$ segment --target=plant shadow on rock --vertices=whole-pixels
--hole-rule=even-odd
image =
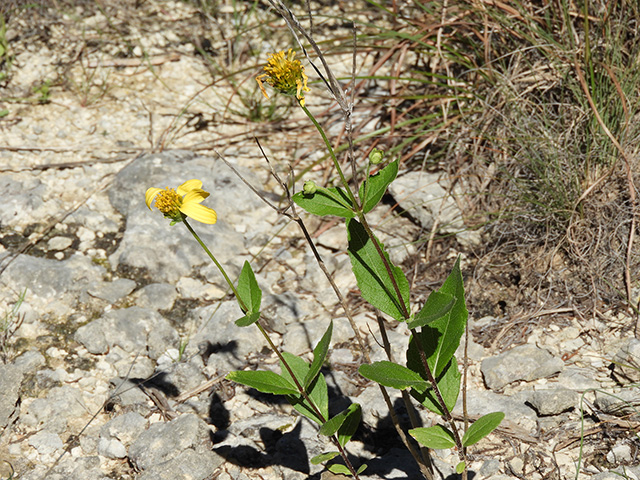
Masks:
[[[203,342],[198,346],[203,362],[206,364],[208,361],[210,356],[214,354],[224,353],[228,353],[232,355],[235,359],[239,359],[235,353],[238,347],[237,341],[233,340],[227,342],[221,343],[219,342],[213,343],[209,341]]]
[[[265,446],[263,452],[248,445],[214,447],[214,451],[233,464],[247,468],[262,468],[272,465],[279,465],[302,473],[309,474],[309,461],[305,445],[300,437],[301,426],[299,422],[291,432],[284,433],[279,430],[264,427],[259,429],[260,442]],[[211,398],[209,410],[210,422],[219,429],[212,437],[214,445],[224,440],[230,434],[226,429],[230,424],[230,415],[218,394],[214,393]],[[284,397],[268,395],[251,389],[247,393],[256,400],[265,404],[283,406],[287,404]],[[319,480],[319,474],[307,477],[311,479]]]
[[[232,446],[222,446],[213,450],[233,464],[247,468],[262,468],[272,465],[278,465],[309,475],[309,456],[304,442],[300,437],[301,424],[299,422],[292,431],[287,433],[264,427],[259,430],[260,439],[265,449],[261,451],[248,445]],[[404,445],[398,437],[389,415],[379,419],[375,429],[362,423],[352,440],[363,442],[366,450],[376,454],[377,458],[369,459],[350,455],[351,460],[355,465],[368,464],[366,474],[377,474],[383,479],[394,470],[399,470],[406,474],[405,480],[420,477],[419,471],[412,460],[407,462],[405,457],[399,457],[396,463],[383,456],[393,449],[404,450]],[[341,389],[332,382],[328,382],[328,392],[331,418],[353,403],[350,398],[342,393]],[[211,423],[221,429],[229,426],[229,413],[218,395],[214,394],[211,398],[210,411]],[[247,393],[255,400],[279,409],[289,404],[284,397],[265,394],[250,388]],[[395,407],[401,419],[403,428],[410,428],[402,399],[396,399]],[[216,444],[228,437],[228,432],[219,431],[211,437]],[[311,480],[320,480],[321,472],[307,477]],[[329,381],[332,373],[323,368],[322,372]],[[452,476],[446,480],[454,480],[462,477]],[[471,473],[470,480],[475,475]]]

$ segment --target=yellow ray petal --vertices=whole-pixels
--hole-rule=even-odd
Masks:
[[[154,198],[157,194],[163,190],[163,189],[155,187],[151,187],[146,191],[145,196],[145,202],[148,208],[151,209],[151,202],[152,204]]]
[[[183,204],[192,203],[200,203],[211,194],[205,191],[200,189],[196,189],[188,192],[183,198]]]
[[[217,216],[216,212],[212,209],[208,207],[201,205],[198,203],[191,202],[184,204],[180,207],[180,211],[189,217],[193,219],[202,223],[209,224],[215,224],[217,220]]]
[[[192,179],[185,182],[176,189],[176,192],[180,195],[184,195],[190,191],[193,190],[202,188],[202,183],[200,180],[196,179]]]

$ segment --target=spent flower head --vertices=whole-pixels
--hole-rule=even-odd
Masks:
[[[263,80],[280,92],[289,95],[294,95],[304,107],[304,92],[311,91],[307,86],[308,78],[304,72],[304,68],[299,60],[295,59],[295,52],[290,48],[287,53],[283,51],[271,54],[266,66],[264,68],[265,73],[256,77],[256,81],[265,97],[269,98],[263,84]]]
[[[167,218],[172,219],[172,224],[183,221],[185,216],[192,218],[197,221],[207,224],[214,224],[217,220],[217,213],[212,209],[200,204],[210,194],[202,189],[202,181],[195,179],[186,181],[176,189],[167,187],[164,189],[153,187],[146,190],[145,197],[146,206],[150,209],[153,201],[155,198],[155,206]]]

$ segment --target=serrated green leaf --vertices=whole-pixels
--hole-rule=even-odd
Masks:
[[[453,434],[446,428],[440,425],[437,425],[432,427],[418,428],[409,430],[409,434],[417,440],[422,445],[434,449],[444,449],[456,446]]]
[[[398,171],[398,160],[392,162],[374,175],[369,177],[367,180],[360,185],[359,193],[364,213],[366,213],[373,209],[379,202],[381,200],[389,185],[396,178]]]
[[[449,294],[433,291],[429,296],[424,306],[415,316],[413,321],[408,322],[408,327],[411,329],[422,327],[448,315],[451,311],[456,299]]]
[[[483,416],[473,423],[465,433],[462,439],[462,443],[465,448],[476,443],[497,428],[506,415],[502,412],[494,412]]]
[[[405,315],[400,301],[384,263],[372,241],[368,236],[363,226],[355,219],[347,219],[348,251],[354,273],[363,298],[373,306],[386,313],[395,319],[400,321],[405,320]],[[404,305],[407,310],[409,305],[409,284],[402,270],[391,263],[382,243],[378,240],[379,245],[388,264],[391,268],[393,276],[399,289]]]
[[[257,321],[260,317],[260,312],[255,312],[246,315],[235,321],[235,324],[239,327],[245,327],[251,325]]]
[[[339,452],[335,451],[331,452],[326,452],[319,455],[315,456],[310,460],[311,464],[316,465],[317,465],[330,460],[334,458],[339,455]]]
[[[385,386],[401,390],[409,388],[413,388],[419,391],[425,391],[429,384],[417,373],[404,366],[387,361],[380,361],[369,364],[362,364],[358,370],[361,376]]]
[[[316,378],[309,386],[306,390],[307,394],[318,409],[323,418],[320,418],[310,404],[298,392],[294,395],[287,395],[287,400],[298,412],[317,423],[322,425],[329,416],[328,411],[328,388],[324,376],[320,374]],[[304,385],[303,381],[310,369],[309,364],[302,359],[284,351],[283,356],[291,368],[300,385]],[[281,362],[282,376],[288,380],[293,384],[295,384],[285,367]]]
[[[330,188],[318,188],[316,192],[312,194],[305,194],[301,192],[296,193],[292,198],[295,203],[306,211],[313,214],[320,216],[332,215],[344,218],[353,218],[355,215],[351,201],[343,189],[335,186]]]
[[[228,379],[255,389],[263,393],[278,394],[285,394],[285,395],[297,393],[297,388],[289,380],[274,372],[268,371],[235,371],[227,374],[226,378]]]
[[[262,292],[257,282],[253,271],[249,262],[245,261],[238,280],[238,285],[237,287],[238,295],[244,304],[247,310],[243,309],[243,313],[252,313],[259,312],[261,304]]]
[[[322,366],[326,358],[328,351],[333,329],[333,322],[331,321],[324,335],[314,349],[313,353],[314,355],[313,361],[309,370],[305,378],[304,385],[306,389],[309,385],[314,381]]]
[[[457,363],[455,356],[436,380],[439,390],[448,410],[451,411],[455,405],[459,394],[460,389],[461,375],[458,369]],[[439,403],[437,398],[434,393],[430,385],[425,391],[419,391],[412,389],[410,393],[413,397],[420,402],[423,406],[431,411],[440,415],[444,415],[444,412]],[[421,368],[421,362],[419,371],[425,372]]]

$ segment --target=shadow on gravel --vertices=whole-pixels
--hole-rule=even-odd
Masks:
[[[260,443],[265,447],[261,449],[248,445],[214,447],[214,451],[230,462],[244,468],[263,468],[268,466],[277,465],[309,475],[309,456],[304,441],[300,438],[302,424],[298,423],[292,431],[287,433],[265,427],[259,429]],[[403,472],[406,476],[393,478],[404,480],[422,478],[417,466],[400,440],[393,426],[390,415],[379,419],[374,429],[362,423],[351,441],[363,443],[365,449],[376,456],[372,460],[351,455],[350,460],[357,466],[367,462],[366,474],[379,476],[384,479],[394,470]],[[227,429],[230,424],[230,414],[216,392],[211,397],[210,410],[210,422],[219,429],[212,437],[214,444],[224,441],[229,435]],[[323,374],[327,377],[330,411],[330,417],[347,408],[352,402],[332,380],[332,372],[323,369]],[[248,393],[255,401],[274,407],[282,407],[288,404],[284,397],[265,394],[251,388]],[[408,416],[401,399],[397,399],[394,405],[404,428],[411,428],[408,424]],[[307,477],[311,480],[320,480],[320,473]],[[457,475],[451,475],[445,480],[456,480],[462,478]],[[475,474],[470,472],[469,479],[473,479]]]

